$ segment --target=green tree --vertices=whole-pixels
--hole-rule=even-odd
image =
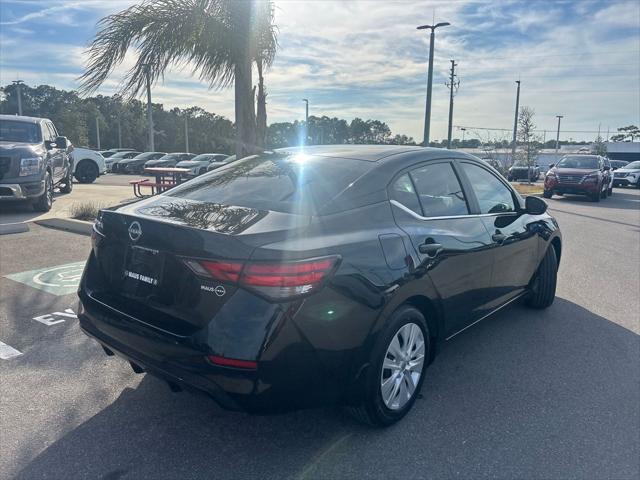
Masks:
[[[138,55],[135,66],[127,72],[122,92],[134,97],[145,89],[147,67],[152,82],[156,83],[170,65],[192,65],[194,73],[213,87],[235,85],[236,153],[239,157],[262,150],[265,138],[256,138],[256,131],[266,132],[266,96],[262,73],[264,68],[272,64],[277,46],[275,27],[273,23],[273,4],[271,0],[147,0],[142,3],[103,18],[99,24],[100,29],[88,50],[89,59],[85,73],[81,77],[81,91],[85,94],[95,91],[124,59],[129,47],[134,45]],[[252,63],[257,65],[259,75],[258,96],[259,129],[256,126],[255,93],[252,84]]]
[[[619,133],[611,137],[611,140],[615,142],[628,141],[633,142],[635,137],[640,137],[640,130],[637,126],[633,125],[628,125],[630,126],[622,127],[618,128],[617,130]]]
[[[518,123],[517,139],[522,148],[516,152],[516,160],[517,162],[530,168],[534,166],[536,162],[540,147],[540,138],[535,135],[536,126],[534,122],[535,111],[531,107],[524,106],[520,108]]]
[[[605,156],[607,155],[607,148],[606,144],[603,139],[600,135],[598,135],[595,140],[592,146],[592,149],[593,153],[598,155]]]

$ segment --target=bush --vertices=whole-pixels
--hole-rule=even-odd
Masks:
[[[92,202],[83,202],[79,203],[77,202],[72,204],[71,209],[71,217],[75,219],[89,221],[95,220],[101,208],[105,206]]]

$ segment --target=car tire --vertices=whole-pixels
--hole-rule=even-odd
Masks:
[[[552,198],[553,194],[553,192],[549,190],[544,190],[543,193],[543,197],[547,199],[548,199]]]
[[[607,196],[608,190],[609,189],[605,187],[601,192],[600,196],[602,200],[603,199],[606,199],[608,195]]]
[[[600,202],[601,198],[601,194],[599,191],[598,193],[592,194],[590,197],[593,202]]]
[[[93,161],[84,159],[79,162],[76,167],[74,176],[79,183],[88,184],[93,183],[97,179],[99,175],[99,171],[97,165]]]
[[[198,175],[202,175],[207,172],[206,168],[200,168],[198,172]]]
[[[410,305],[404,305],[397,309],[390,317],[384,330],[380,333],[369,359],[369,366],[362,383],[361,392],[362,404],[348,408],[349,413],[358,421],[365,424],[378,427],[390,426],[404,417],[412,407],[419,395],[431,354],[431,337],[423,314],[416,308]],[[403,357],[394,356],[394,347]],[[412,366],[409,364],[420,359],[421,363]],[[410,384],[415,387],[409,397]],[[407,345],[412,337],[415,341]],[[386,368],[395,364],[397,368]],[[414,376],[419,372],[419,378]]]
[[[48,170],[45,174],[45,189],[42,195],[37,198],[32,205],[34,210],[40,212],[47,212],[51,210],[53,201],[53,194],[54,188],[53,181],[51,175]]]
[[[549,245],[546,253],[529,287],[529,293],[526,299],[526,304],[530,307],[538,309],[543,309],[548,307],[554,302],[557,282],[557,274],[558,266],[557,259],[554,247]]]
[[[62,180],[59,188],[61,193],[68,194],[72,192],[73,188],[73,173],[71,169],[71,167],[69,167],[66,175],[64,179]]]

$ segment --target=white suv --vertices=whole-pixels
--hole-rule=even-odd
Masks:
[[[634,186],[640,189],[640,161],[635,161],[628,164],[622,168],[616,169],[613,176],[614,186]]]
[[[106,173],[106,165],[105,160],[101,153],[85,148],[74,147],[71,155],[73,159],[74,171],[74,176],[79,183],[91,183],[95,181],[98,176]]]

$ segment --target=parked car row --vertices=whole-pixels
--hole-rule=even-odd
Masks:
[[[214,169],[226,163],[233,158],[223,154],[215,153],[195,154],[183,152],[165,153],[167,152],[143,152],[127,149],[119,149],[119,151],[113,151],[99,152],[104,156],[106,152],[109,156],[104,159],[107,170],[113,173],[134,174],[143,174],[146,168],[157,167],[173,168],[172,167],[186,168],[190,169],[190,176],[197,176]]]

